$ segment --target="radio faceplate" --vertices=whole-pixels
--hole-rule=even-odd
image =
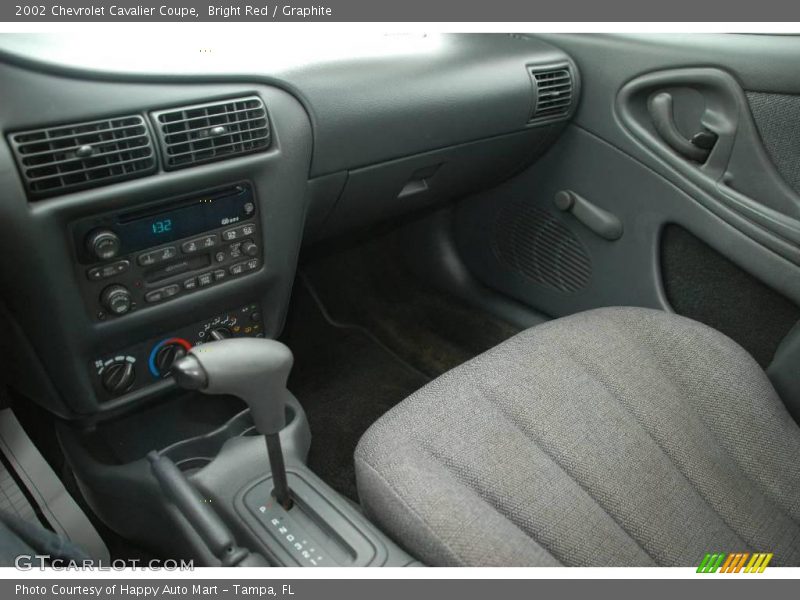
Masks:
[[[262,266],[262,239],[257,214],[257,203],[250,185],[243,183],[225,188],[159,203],[144,210],[112,213],[77,222],[72,229],[76,252],[76,274],[88,309],[97,321],[117,317],[260,270]]]

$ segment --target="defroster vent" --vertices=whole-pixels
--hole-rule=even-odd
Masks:
[[[271,134],[267,111],[261,99],[256,96],[189,106],[154,113],[162,148],[162,154],[165,168],[171,170],[183,168],[199,164],[266,150],[270,146]]]
[[[35,199],[108,184],[145,175],[155,170],[156,162],[151,140],[143,116],[128,116],[13,133],[9,137],[13,151],[29,197]]]
[[[532,122],[564,118],[568,115],[572,106],[574,88],[572,75],[568,67],[542,69],[537,67],[530,67],[530,72],[536,91],[536,99],[530,121]]]

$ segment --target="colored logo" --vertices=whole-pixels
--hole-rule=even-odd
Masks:
[[[773,553],[752,553],[706,553],[696,572],[699,573],[737,573],[741,572],[746,573],[763,573],[773,557]]]

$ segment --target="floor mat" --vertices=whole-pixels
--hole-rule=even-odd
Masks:
[[[302,271],[333,318],[338,321],[362,326],[409,363],[430,377],[434,378],[518,333],[519,329],[463,302],[422,283],[405,265],[399,245],[403,243],[402,238],[387,235],[368,241],[357,247],[318,258],[303,266]]]
[[[294,350],[295,362],[288,386],[304,407],[313,433],[308,463],[310,468],[336,490],[357,502],[353,454],[359,439],[370,425],[394,405],[429,381],[426,376],[400,359],[365,331],[357,327],[337,326],[327,321],[307,288],[298,285],[284,341]]]
[[[385,412],[432,379],[517,333],[518,329],[456,299],[425,286],[405,267],[395,238],[390,235],[374,239],[350,249],[322,254],[305,262],[295,292],[284,339],[295,354],[295,364],[288,387],[301,402],[308,414],[312,435],[309,467],[341,493],[357,501],[353,454],[358,441],[367,428]]]

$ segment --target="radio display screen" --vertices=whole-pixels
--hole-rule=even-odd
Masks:
[[[170,233],[172,230],[172,219],[160,219],[153,222],[151,227],[153,232],[157,236]]]
[[[190,200],[165,211],[146,215],[139,214],[127,215],[119,220],[114,228],[120,237],[123,252],[131,252],[159,245],[229,225],[250,219],[255,214],[255,205],[250,187],[242,185],[235,188]]]

